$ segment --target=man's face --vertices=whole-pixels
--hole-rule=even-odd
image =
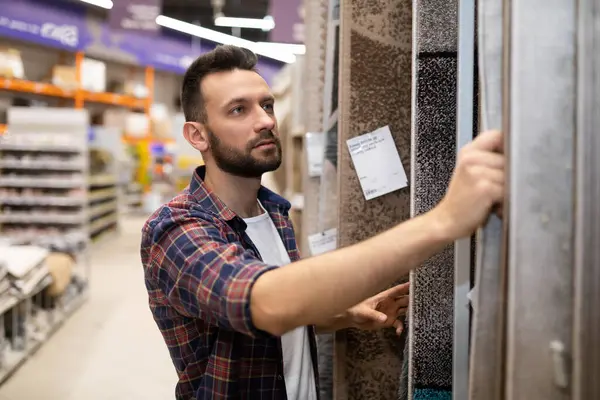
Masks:
[[[202,80],[202,93],[205,103],[207,120],[204,125],[209,147],[207,151],[221,170],[237,176],[254,178],[261,177],[263,173],[275,170],[280,166],[282,159],[282,150],[277,128],[277,123],[274,113],[274,100],[266,81],[255,72],[242,69],[211,74]]]

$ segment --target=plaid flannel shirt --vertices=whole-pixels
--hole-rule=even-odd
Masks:
[[[151,311],[167,345],[179,377],[175,395],[178,400],[216,400],[221,399],[286,400],[286,394],[280,338],[259,330],[253,325],[250,312],[250,294],[252,286],[262,274],[275,268],[262,262],[258,251],[245,232],[246,224],[203,184],[205,167],[198,167],[188,188],[153,214],[145,224],[142,233],[141,255]],[[292,225],[288,216],[290,203],[262,186],[258,198],[270,215],[282,238],[292,262],[300,258]],[[311,351],[316,380],[318,382],[316,345],[313,326],[309,330]]]

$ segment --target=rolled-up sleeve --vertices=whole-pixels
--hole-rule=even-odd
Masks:
[[[155,283],[166,297],[170,305],[184,316],[202,319],[211,324],[221,328],[236,331],[252,337],[264,336],[269,334],[256,329],[252,321],[250,305],[251,291],[254,284],[262,274],[278,267],[268,265],[256,259],[252,252],[243,248],[240,243],[229,243],[217,225],[213,222],[187,215],[161,221],[154,229],[149,249]]]

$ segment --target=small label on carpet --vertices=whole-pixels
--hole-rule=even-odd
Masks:
[[[319,233],[311,235],[308,238],[310,251],[313,256],[319,255],[331,251],[335,250],[337,247],[337,230],[338,229],[335,228]]]
[[[325,150],[325,134],[309,132],[305,134],[305,143],[307,156],[308,168],[308,173],[309,177],[318,177],[322,175],[322,166]]]
[[[397,149],[388,125],[371,132],[347,140],[347,145],[360,182],[366,201],[392,192],[404,188],[408,186],[408,180]]]

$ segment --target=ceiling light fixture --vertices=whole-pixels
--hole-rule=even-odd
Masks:
[[[302,55],[306,53],[306,46],[303,44],[294,44],[271,42],[256,42],[257,46],[261,48],[268,49],[272,51],[279,51],[290,52],[297,55]]]
[[[82,2],[97,6],[103,8],[108,9],[112,9],[114,4],[112,0],[81,0]]]
[[[229,44],[246,48],[260,55],[276,60],[287,63],[294,63],[297,57],[290,51],[280,51],[262,47],[255,42],[243,39],[206,28],[169,17],[161,15],[157,17],[156,22],[160,26],[205,39],[214,42],[222,44]]]
[[[272,17],[267,16],[262,19],[254,18],[239,18],[233,17],[217,16],[214,20],[214,26],[239,28],[260,29],[264,31],[269,31],[275,28],[275,23]]]

